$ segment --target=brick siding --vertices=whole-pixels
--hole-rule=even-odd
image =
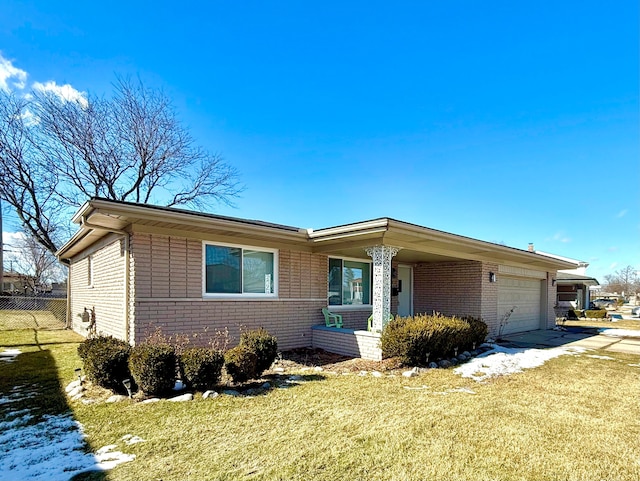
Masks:
[[[557,284],[552,286],[552,278],[555,278],[557,276],[557,272],[549,272],[547,277],[546,284],[547,297],[546,302],[546,307],[547,319],[546,328],[551,329],[555,326],[556,318],[554,306],[556,305],[557,293]],[[546,309],[542,308],[543,316]]]
[[[90,249],[72,260],[69,271],[70,289],[70,314],[72,328],[81,334],[86,335],[88,324],[81,321],[81,316],[85,308],[88,310],[95,306],[96,316],[96,332],[124,339],[125,335],[125,269],[124,239],[120,236],[110,235]],[[92,278],[92,284],[89,286],[89,262],[91,262]]]
[[[430,313],[435,311],[447,315],[453,315],[462,316],[466,315],[478,317],[482,317],[482,279],[483,267],[481,262],[467,261],[469,262],[423,263],[417,264],[414,269],[414,313]]]
[[[382,360],[382,352],[380,346],[380,336],[366,331],[347,329],[328,328],[324,326],[314,326],[312,330],[313,336],[313,347],[323,349],[327,351],[347,356],[356,357],[373,360]]]
[[[225,299],[203,298],[203,276],[202,265],[203,245],[202,240],[135,232],[132,237],[131,257],[133,266],[135,299],[132,319],[136,320],[132,340],[137,344],[159,327],[166,336],[188,335],[194,345],[206,345],[226,328],[232,345],[238,341],[241,330],[263,327],[276,336],[281,349],[311,346],[311,326],[315,324],[325,324],[321,309],[326,306],[328,261],[326,256],[284,249],[278,250],[278,297],[273,299]]]

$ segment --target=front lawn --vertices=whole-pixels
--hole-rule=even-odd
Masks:
[[[83,425],[93,452],[109,444],[137,458],[106,472],[107,480],[151,479],[286,480],[372,480],[552,479],[583,480],[601,479],[640,480],[640,454],[638,450],[640,407],[640,359],[635,356],[589,351],[581,354],[560,356],[535,369],[479,383],[459,376],[451,370],[432,370],[411,379],[385,372],[380,376],[307,371],[299,381],[291,381],[288,388],[275,388],[255,397],[220,396],[214,399],[203,399],[199,393],[194,401],[179,403],[164,401],[148,404],[125,401],[117,404],[69,402],[74,418]],[[53,377],[44,389],[60,388],[73,379],[73,369],[78,363],[71,332],[59,331],[59,343],[54,343],[47,332],[47,344],[33,345],[33,334],[15,335],[0,331],[0,351],[7,347],[25,352],[48,351],[53,366],[36,375],[37,367],[21,355],[11,364],[1,364],[0,398],[5,397],[13,382],[24,382],[25,374]],[[145,441],[127,446],[122,438],[127,435],[139,436]],[[9,414],[7,405],[0,404],[0,422]],[[30,403],[44,402],[45,396],[41,396]],[[46,394],[59,399],[54,391]],[[19,339],[27,345],[16,346]]]
[[[579,319],[577,320],[568,320],[561,324],[566,327],[588,327],[610,329],[623,329],[640,330],[640,319],[624,319],[615,321],[605,320],[593,320]]]

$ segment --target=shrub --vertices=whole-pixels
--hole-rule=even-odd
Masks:
[[[83,361],[85,373],[89,380],[102,387],[120,392],[124,392],[123,380],[131,377],[128,362],[130,355],[131,347],[127,342],[108,336],[99,336],[94,338],[83,341],[78,347],[78,354]]]
[[[242,332],[240,340],[240,345],[245,346],[253,351],[257,357],[257,363],[255,375],[259,376],[272,365],[277,355],[277,339],[262,328],[257,330]]]
[[[598,310],[588,310],[584,311],[584,316],[587,318],[595,318],[602,319],[606,317],[608,312],[604,309],[600,309]]]
[[[129,360],[129,368],[136,383],[142,391],[148,394],[161,394],[170,390],[174,387],[176,376],[176,357],[175,350],[171,345],[165,344],[143,344],[133,347]]]
[[[201,390],[211,389],[218,383],[224,361],[224,356],[220,351],[208,348],[200,348],[196,347],[186,349],[179,356],[180,367],[186,383],[196,389]]]
[[[460,352],[483,342],[488,332],[486,324],[480,319],[449,317],[436,314],[434,315],[419,315],[405,318],[397,317],[386,325],[381,336],[381,346],[383,353],[383,357],[399,357],[403,363],[411,365],[424,365],[429,360],[433,360],[451,355],[456,347]]]
[[[486,340],[488,333],[488,327],[486,323],[480,319],[471,317],[466,317],[462,319],[469,324],[470,332],[468,341],[462,344],[465,349],[473,348],[475,346],[480,346]]]
[[[225,352],[224,357],[225,367],[227,372],[236,383],[240,383],[256,377],[258,357],[254,351],[248,347],[243,345],[239,345]]]

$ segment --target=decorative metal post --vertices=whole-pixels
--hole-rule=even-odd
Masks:
[[[372,299],[373,311],[372,330],[380,333],[388,321],[390,316],[391,300],[391,260],[398,252],[401,248],[380,245],[365,248],[366,254],[373,258],[373,280]]]

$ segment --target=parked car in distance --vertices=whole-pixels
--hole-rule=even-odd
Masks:
[[[594,305],[599,308],[610,308],[615,307],[616,303],[616,301],[609,299],[597,299],[593,301]]]
[[[637,307],[632,308],[631,313],[632,316],[635,317],[640,317],[640,306],[635,306]]]

